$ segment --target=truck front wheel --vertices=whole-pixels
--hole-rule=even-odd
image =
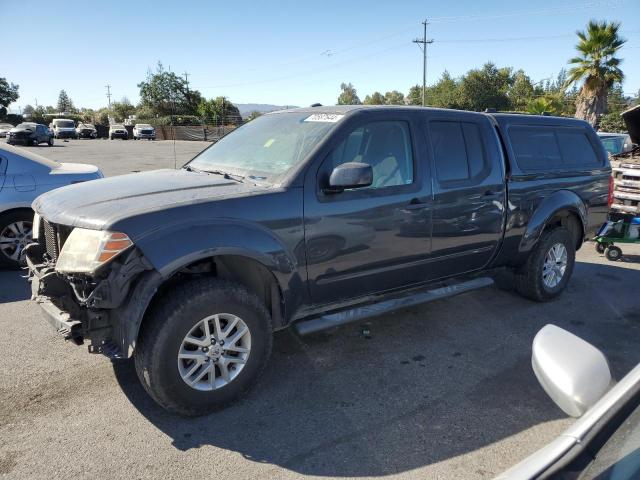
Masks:
[[[159,405],[172,412],[187,416],[202,415],[220,409],[241,397],[258,380],[268,361],[272,346],[272,332],[270,316],[260,300],[239,285],[213,278],[185,282],[172,290],[171,294],[154,307],[144,324],[134,356],[137,374],[145,389]]]
[[[571,233],[563,227],[558,227],[553,229],[545,231],[529,256],[526,263],[516,275],[516,288],[520,294],[530,299],[542,302],[550,300],[558,296],[565,288],[572,274],[575,261],[575,245]]]

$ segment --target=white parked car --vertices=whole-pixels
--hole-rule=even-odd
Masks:
[[[49,126],[53,131],[56,139],[65,138],[77,138],[76,128],[74,120],[69,119],[54,119]]]
[[[148,124],[135,124],[133,131],[133,136],[134,140],[142,139],[146,139],[155,140],[156,136],[155,128]]]
[[[32,222],[34,213],[30,205],[39,195],[59,187],[104,177],[102,173],[96,166],[84,164],[54,162],[32,152],[4,144],[0,144],[0,267],[16,268],[22,264],[24,247],[32,240]]]
[[[109,137],[112,141],[115,138],[120,138],[124,140],[128,140],[128,132],[124,125],[120,124],[114,124],[110,125],[109,133]]]

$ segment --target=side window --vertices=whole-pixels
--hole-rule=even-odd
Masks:
[[[601,164],[590,141],[585,133],[580,130],[568,129],[566,130],[559,130],[556,132],[564,164],[568,166],[593,166]]]
[[[562,159],[558,144],[556,140],[554,129],[546,127],[526,127],[514,126],[508,129],[509,136],[515,155],[516,162],[523,171],[542,170],[550,170],[562,167]]]
[[[4,175],[6,171],[7,167],[7,161],[4,157],[0,157],[0,175]]]
[[[361,162],[371,165],[373,172],[373,182],[370,188],[379,188],[409,184],[413,183],[413,174],[414,170],[411,138],[408,123],[401,121],[380,121],[369,123],[352,131],[332,152],[329,159],[332,168],[347,162]]]
[[[487,171],[487,164],[484,147],[479,126],[474,123],[449,121],[431,121],[429,125],[430,136],[434,154],[436,177],[439,182],[466,181],[471,182],[477,179]]]

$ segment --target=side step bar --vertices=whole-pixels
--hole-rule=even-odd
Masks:
[[[294,327],[299,335],[308,335],[321,331],[361,320],[370,317],[412,306],[454,296],[463,293],[492,285],[495,281],[488,277],[479,277],[470,280],[427,290],[421,290],[390,299],[333,313],[326,314],[319,317],[304,320],[294,323]]]

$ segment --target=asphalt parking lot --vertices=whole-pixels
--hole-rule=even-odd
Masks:
[[[149,399],[139,385],[130,362],[112,362],[59,339],[41,317],[37,306],[29,301],[29,286],[20,273],[0,270],[0,476],[13,479],[56,478],[217,478],[382,477],[426,479],[489,479],[541,447],[572,423],[546,396],[537,383],[530,366],[531,342],[538,329],[550,322],[574,332],[604,350],[618,379],[640,361],[640,248],[624,247],[625,256],[621,262],[610,263],[587,243],[579,253],[573,278],[562,298],[544,305],[524,300],[503,285],[428,304],[366,322],[371,335],[362,335],[363,323],[302,339],[287,331],[276,335],[273,358],[261,381],[245,400],[219,413],[190,420],[166,414]],[[55,160],[98,164],[107,175],[174,166],[174,142],[86,141],[59,142],[55,148],[39,147],[36,151]],[[176,141],[176,164],[180,165],[208,144]]]

